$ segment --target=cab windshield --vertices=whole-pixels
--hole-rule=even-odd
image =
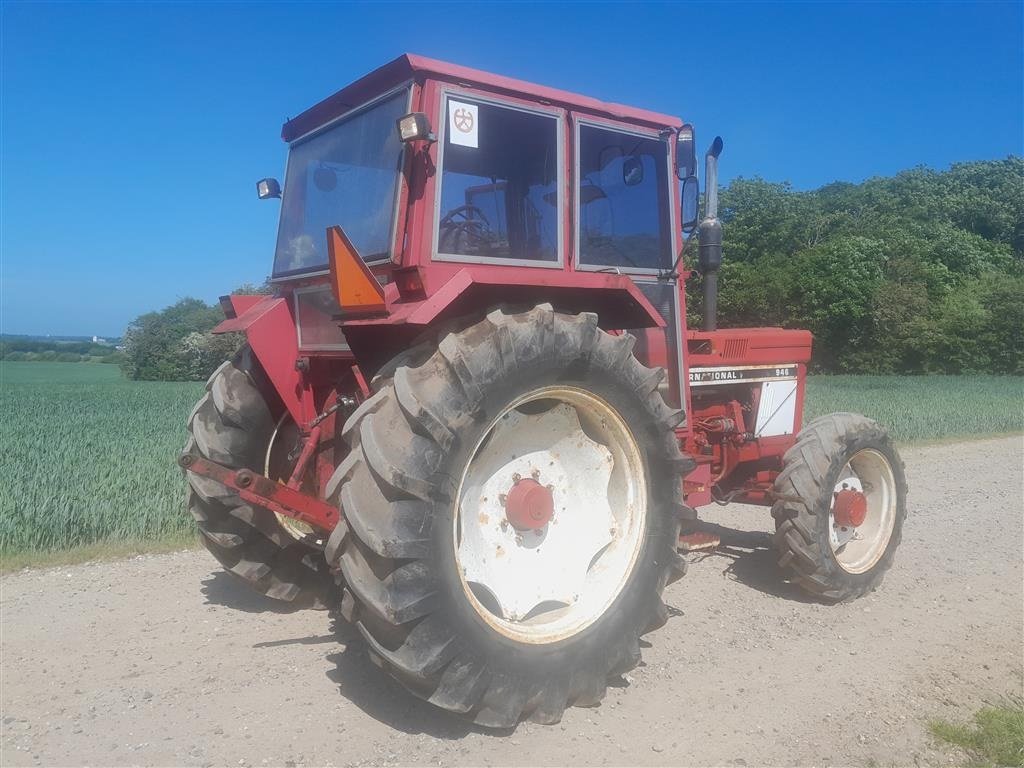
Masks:
[[[330,226],[341,225],[365,261],[374,261],[391,256],[396,199],[403,148],[395,127],[397,119],[408,110],[408,91],[402,90],[308,138],[292,143],[287,168],[274,266],[275,277],[326,269],[328,261],[325,231]]]

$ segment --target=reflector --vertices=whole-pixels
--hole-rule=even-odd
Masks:
[[[331,226],[326,231],[328,244],[330,277],[332,290],[343,314],[370,314],[386,311],[383,288],[362,260],[356,249],[340,226]]]

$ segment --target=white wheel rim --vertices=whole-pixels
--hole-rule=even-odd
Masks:
[[[316,530],[311,526],[295,518],[275,512],[274,514],[283,529],[291,536],[299,541],[316,541],[319,545],[321,541]],[[278,438],[283,427],[289,422],[294,424],[289,414],[285,412],[277,422],[270,438],[265,455],[264,468],[264,475],[282,484],[287,482],[289,478],[273,477],[271,464],[273,452]]]
[[[844,527],[836,523],[833,507],[829,511],[830,542],[835,559],[844,570],[852,574],[864,573],[876,565],[886,551],[893,532],[896,516],[896,491],[894,474],[888,461],[884,455],[874,449],[862,449],[850,458],[833,490],[833,505],[836,494],[846,488],[864,493],[867,503],[867,511],[864,521],[857,527]]]
[[[516,641],[535,644],[555,642],[579,633],[605,613],[628,581],[642,546],[646,515],[646,479],[639,446],[625,422],[607,402],[585,391],[569,387],[550,387],[532,391],[513,402],[485,430],[460,481],[454,524],[456,559],[465,593],[480,616],[495,630]],[[555,516],[539,530],[518,530],[509,522],[504,504],[516,478],[530,478],[551,489]]]

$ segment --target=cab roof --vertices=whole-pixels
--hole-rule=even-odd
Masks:
[[[476,87],[500,94],[553,104],[568,109],[656,128],[675,128],[683,124],[677,117],[600,100],[565,91],[481,71],[412,54],[404,54],[368,74],[286,122],[282,129],[282,137],[286,142],[290,142],[407,81],[432,79]]]

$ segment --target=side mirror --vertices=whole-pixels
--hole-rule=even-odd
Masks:
[[[690,235],[697,227],[699,216],[699,183],[697,177],[692,174],[683,179],[681,190],[681,217],[682,221],[681,228],[684,234]]]
[[[696,158],[694,132],[692,126],[685,125],[679,129],[677,138],[676,155],[676,170],[678,178],[683,180],[696,175]]]
[[[281,188],[279,182],[273,178],[265,178],[258,181],[256,185],[257,189],[258,198],[262,200],[281,197]]]
[[[639,185],[643,182],[644,176],[644,171],[642,163],[640,159],[634,156],[624,158],[622,170],[623,183],[628,187]]]

